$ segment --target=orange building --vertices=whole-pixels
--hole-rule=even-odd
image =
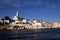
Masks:
[[[53,22],[53,26],[52,24],[53,28],[57,28],[58,27],[58,23],[57,22]]]

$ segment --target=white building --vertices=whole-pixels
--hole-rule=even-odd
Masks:
[[[60,23],[58,23],[58,27],[60,27]]]
[[[27,23],[27,20],[25,19],[20,18],[17,10],[16,15],[15,17],[14,15],[13,22],[10,24],[13,26],[21,26],[19,27],[24,26],[25,28],[29,28],[33,27],[29,24],[25,24]]]
[[[14,21],[15,19],[15,21],[19,19],[19,17],[18,10],[16,14],[13,19]]]

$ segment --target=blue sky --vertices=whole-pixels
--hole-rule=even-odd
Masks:
[[[51,21],[56,22],[54,21],[60,22],[60,0],[0,0],[0,18],[4,17],[5,16],[10,16],[8,17],[13,18],[16,14],[17,9],[19,12],[19,16],[27,19],[32,19],[41,20],[48,21],[53,22]]]

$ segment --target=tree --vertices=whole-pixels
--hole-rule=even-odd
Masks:
[[[8,24],[3,21],[5,20],[9,20],[10,23],[11,19],[11,18],[8,17],[10,16],[5,16],[2,18],[1,19],[3,22],[3,24]]]
[[[10,16],[6,16],[5,15],[4,20],[10,20],[12,19],[8,17]]]

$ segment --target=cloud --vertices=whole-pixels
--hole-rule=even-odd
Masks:
[[[48,7],[54,8],[58,7],[56,8],[60,7],[60,1],[56,0],[0,0],[0,7],[7,5],[9,6],[16,7],[29,6],[33,5],[34,6],[39,6],[37,5]]]

